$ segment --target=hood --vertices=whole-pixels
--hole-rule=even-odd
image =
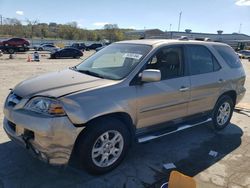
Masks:
[[[45,96],[58,97],[84,90],[91,89],[104,86],[111,85],[117,82],[117,81],[108,80],[95,77],[80,73],[73,70],[68,69],[62,71],[46,74],[41,76],[33,77],[22,82],[17,85],[14,89],[14,93],[21,97],[29,97],[37,95]]]

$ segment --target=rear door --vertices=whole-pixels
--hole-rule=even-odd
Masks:
[[[188,65],[190,77],[191,86],[190,101],[188,105],[188,115],[193,115],[201,112],[205,112],[213,109],[214,105],[218,98],[220,91],[224,84],[225,78],[223,78],[222,70],[220,65],[215,57],[207,47],[202,45],[185,45],[185,50],[188,61]]]
[[[144,128],[153,125],[176,119],[187,115],[187,110],[189,98],[189,92],[190,82],[189,77],[185,75],[185,69],[184,65],[185,63],[183,55],[183,46],[179,45],[175,46],[164,47],[160,49],[156,53],[147,64],[146,69],[157,69],[161,71],[162,76],[161,81],[157,82],[145,83],[136,86],[137,94],[137,115],[138,119],[137,124],[137,128]]]

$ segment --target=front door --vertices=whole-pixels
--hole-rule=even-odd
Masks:
[[[137,118],[138,116],[137,124],[137,128],[143,128],[152,125],[161,123],[183,117],[187,115],[187,110],[189,99],[190,91],[189,93],[190,83],[189,76],[185,76],[184,59],[182,46],[170,46],[168,47],[164,47],[158,50],[148,63],[145,69],[157,69],[161,71],[161,81],[157,82],[145,83],[136,86],[137,94]]]

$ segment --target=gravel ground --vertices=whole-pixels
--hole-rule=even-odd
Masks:
[[[212,131],[209,124],[197,127],[167,136],[163,138],[142,144],[136,144],[132,147],[125,160],[117,169],[105,175],[99,176],[92,176],[87,174],[83,171],[76,170],[69,167],[53,167],[43,163],[29,155],[25,150],[9,140],[1,127],[0,128],[0,188],[47,187],[124,187],[132,188],[135,187],[159,187],[163,182],[167,181],[170,170],[163,169],[163,164],[169,163],[173,163],[179,171],[194,177],[197,182],[199,188],[250,188],[250,129],[249,125],[250,115],[247,111],[240,111],[234,113],[231,123],[226,129],[220,132],[216,133]],[[15,58],[10,60],[7,55],[0,57],[0,106],[2,107],[8,93],[9,88],[13,88],[19,82],[32,76],[63,69],[80,63],[81,59],[52,60],[48,59],[49,55],[44,53],[41,58],[41,62],[37,63],[33,62],[27,63],[27,54],[18,54]],[[250,63],[244,60],[243,64],[248,75],[246,85],[248,91],[250,91]],[[240,105],[241,108],[248,108],[250,103],[250,93],[248,92]],[[208,155],[211,150],[218,153],[215,157]],[[3,117],[2,108],[0,109],[0,120],[2,123]],[[87,57],[93,52],[86,52],[83,58]]]

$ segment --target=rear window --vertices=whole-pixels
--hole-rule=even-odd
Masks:
[[[238,56],[232,48],[227,46],[214,46],[214,47],[224,60],[231,68],[237,68],[241,67],[241,63],[239,58]]]

